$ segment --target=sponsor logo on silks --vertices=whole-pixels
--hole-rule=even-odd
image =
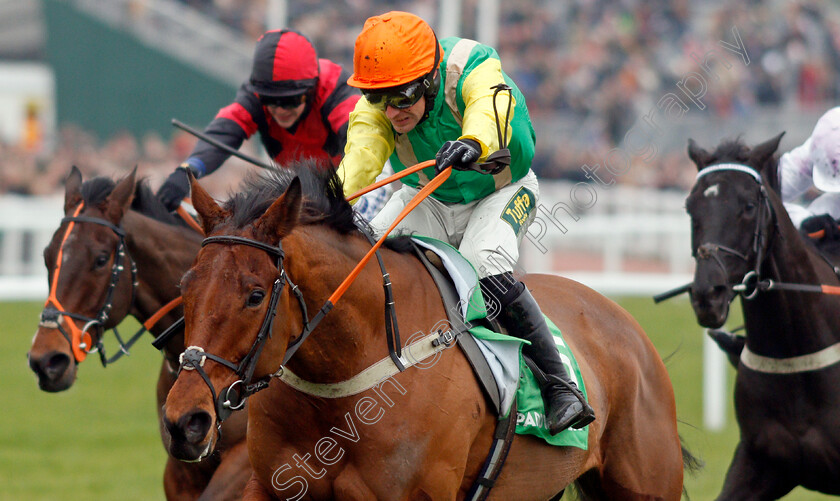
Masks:
[[[517,426],[524,426],[537,427],[547,429],[546,420],[544,413],[530,411],[526,413],[517,412]]]
[[[535,196],[533,192],[525,187],[521,187],[512,197],[504,208],[500,217],[509,224],[517,235],[518,235],[523,225],[527,220],[529,215],[535,206]]]

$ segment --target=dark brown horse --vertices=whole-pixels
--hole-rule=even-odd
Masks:
[[[730,302],[740,293],[746,331],[746,343],[742,351],[735,384],[735,407],[741,435],[719,499],[731,500],[780,498],[797,486],[835,495],[840,494],[840,395],[837,389],[840,373],[840,297],[821,292],[840,284],[830,265],[793,226],[780,200],[776,153],[781,135],[751,149],[739,141],[724,142],[711,154],[690,141],[688,151],[700,174],[685,204],[692,221],[692,249],[697,263],[690,299],[700,325],[717,329],[727,320]]]
[[[198,251],[202,236],[177,223],[143,183],[135,183],[134,172],[117,183],[107,178],[95,178],[82,183],[81,173],[74,166],[66,182],[65,217],[43,254],[50,278],[50,296],[28,356],[30,366],[37,375],[41,389],[52,392],[65,390],[73,384],[79,364],[94,347],[99,345],[106,330],[116,326],[129,314],[141,322],[146,322],[179,295],[178,282]],[[206,499],[237,499],[250,473],[244,439],[245,419],[233,419],[223,427],[224,442],[218,453],[205,464],[187,464],[169,457],[164,474],[164,488],[168,499],[197,499],[203,492]],[[179,354],[183,351],[183,335],[177,335],[165,345],[157,388],[158,413],[175,380]],[[149,328],[153,335],[158,335],[182,314],[180,307],[164,315]],[[61,269],[56,273],[57,262]]]
[[[352,210],[343,197],[339,181],[333,174],[319,175],[303,170],[300,174],[278,173],[219,206],[194,182],[191,195],[209,239],[182,281],[188,350],[181,375],[167,398],[163,420],[173,436],[168,450],[181,459],[197,459],[216,447],[218,408],[226,414],[265,379],[277,374],[292,342],[298,339],[310,312],[317,312],[371,246],[354,224]],[[460,349],[446,349],[431,368],[411,367],[354,396],[327,398],[303,393],[275,379],[249,399],[248,447],[254,474],[246,489],[246,499],[463,499],[485,460],[497,420]],[[593,499],[680,499],[683,483],[683,454],[677,428],[673,389],[662,361],[637,322],[613,302],[578,283],[554,276],[534,275],[525,279],[580,361],[588,395],[599,419],[589,426],[588,449],[549,446],[531,436],[517,436],[491,496],[496,499],[549,499],[574,482]],[[284,367],[306,381],[321,384],[344,382],[380,360],[390,365],[385,337],[383,276],[375,266],[368,266],[307,338]],[[382,254],[393,284],[399,327],[404,332],[426,333],[447,315],[433,280],[415,255],[384,248]]]

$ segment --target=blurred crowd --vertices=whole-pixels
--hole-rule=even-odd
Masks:
[[[187,157],[194,147],[196,139],[186,132],[177,132],[168,142],[156,133],[149,133],[138,141],[132,134],[121,132],[102,142],[88,132],[74,126],[65,126],[60,129],[55,146],[47,150],[34,143],[4,144],[0,141],[0,192],[24,195],[49,195],[63,192],[65,179],[74,165],[80,169],[85,180],[100,175],[117,179],[128,173],[133,167],[137,167],[138,177],[145,178],[155,191],[177,165]],[[225,198],[248,173],[257,168],[237,158],[231,158],[217,175],[207,177],[200,182],[215,197]],[[240,151],[254,156],[258,154],[254,144],[247,142]]]
[[[730,66],[718,64],[714,71],[720,78],[709,81],[704,108],[691,107],[690,114],[720,117],[748,117],[757,108],[793,106],[797,109],[828,109],[840,98],[840,6],[815,0],[795,1],[690,2],[686,0],[508,0],[500,2],[499,51],[503,66],[525,94],[535,123],[567,124],[559,138],[545,138],[538,127],[537,155],[533,167],[542,178],[580,179],[580,165],[601,163],[611,149],[620,147],[625,133],[687,74],[700,71],[698,59],[714,48]],[[12,156],[33,167],[18,175],[2,168],[3,176],[17,177],[15,184],[1,183],[2,188],[33,192],[55,189],[53,161],[61,162],[65,171],[68,158],[79,158],[98,169],[125,168],[139,162],[142,171],[169,171],[186,156],[179,135],[169,142],[150,136],[129,147],[129,139],[118,135],[99,145],[82,131],[64,129],[50,158],[30,158],[6,144],[0,162],[7,163]],[[438,0],[298,0],[287,2],[289,25],[310,37],[322,56],[352,68],[353,43],[366,17],[389,10],[408,10],[436,23]],[[254,40],[267,28],[267,0],[179,0],[214,17]],[[684,163],[684,138],[678,151],[666,151],[623,181],[663,188],[686,189],[692,181],[679,167]],[[462,0],[462,36],[476,38],[478,0]],[[749,65],[721,49],[720,41],[734,42],[734,27],[748,50]]]
[[[703,73],[699,65],[708,51],[715,50],[724,59],[711,68],[720,79],[709,78],[704,110],[692,105],[689,113],[718,117],[748,117],[756,108],[788,105],[803,110],[832,107],[840,94],[840,7],[820,2],[690,2],[686,0],[544,2],[538,9],[524,9],[532,0],[512,0],[505,3],[499,49],[503,64],[521,87],[535,116],[562,115],[578,123],[593,122],[576,140],[557,146],[552,155],[544,149],[540,174],[546,177],[563,177],[579,170],[577,166],[602,160],[610,149],[617,147],[638,118],[655,108],[657,101],[671,91],[679,95],[689,105],[693,104],[674,86],[692,72]],[[667,151],[654,167],[658,174],[646,180],[654,186],[679,188],[690,180],[673,172],[679,158]],[[720,40],[733,44],[735,28],[749,55],[749,65],[721,47]]]

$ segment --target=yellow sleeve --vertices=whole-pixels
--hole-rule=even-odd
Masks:
[[[373,183],[377,177],[382,171],[385,164],[395,147],[394,134],[390,122],[384,113],[371,106],[363,96],[357,103],[354,111],[350,113],[344,157],[341,161],[337,171],[339,177],[343,182],[344,191],[345,195],[349,195]]]
[[[462,125],[462,135],[459,139],[472,139],[478,141],[482,146],[481,162],[489,154],[496,151],[500,148],[493,104],[494,85],[505,82],[502,73],[501,64],[498,59],[491,58],[484,61],[467,75],[462,86],[462,97],[465,104],[465,108]],[[504,91],[497,94],[496,105],[503,133],[507,123],[507,142],[513,133],[509,123],[513,115],[516,102],[509,92]],[[507,116],[508,102],[509,96],[511,100],[510,109],[510,116]]]

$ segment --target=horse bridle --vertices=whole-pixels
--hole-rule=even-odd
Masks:
[[[124,267],[123,263],[127,256],[124,230],[104,219],[79,215],[84,206],[83,202],[77,207],[72,216],[63,217],[60,224],[69,223],[59,247],[59,251],[50,293],[40,316],[39,327],[58,329],[67,340],[77,363],[83,361],[88,354],[98,351],[103,367],[127,353],[129,349],[139,336],[135,336],[127,343],[123,342],[117,331],[116,326],[112,328],[119,342],[121,351],[109,360],[106,355],[102,341],[105,333],[100,334],[94,347],[90,330],[94,328],[102,328],[108,320],[113,306],[113,297]],[[109,283],[104,303],[95,317],[88,317],[77,313],[66,311],[56,297],[57,284],[61,265],[62,249],[76,222],[92,223],[107,227],[115,233],[119,240],[115,250]],[[133,304],[138,284],[136,263],[130,259],[130,267],[132,279],[131,300],[130,304]],[[70,333],[64,328],[64,316],[86,322],[81,330],[71,321],[67,322]]]
[[[751,167],[739,164],[724,163],[708,166],[700,170],[696,177],[696,181],[709,173],[724,171],[736,171],[749,175],[759,184],[759,197],[758,201],[759,213],[756,222],[751,249],[755,257],[753,269],[746,273],[740,283],[730,285],[733,291],[740,294],[746,299],[753,299],[758,293],[760,289],[760,268],[764,259],[764,254],[768,239],[763,230],[768,218],[774,218],[773,210],[760,174]],[[704,242],[697,247],[693,253],[694,257],[699,260],[712,258],[721,269],[725,276],[729,276],[720,254],[728,254],[743,260],[749,268],[749,258],[746,254],[727,246],[712,242]]]
[[[260,249],[275,257],[280,276],[273,284],[268,310],[255,340],[248,354],[237,364],[207,352],[200,346],[189,346],[180,357],[179,370],[196,370],[210,389],[216,409],[218,430],[231,412],[242,408],[247,397],[267,387],[271,378],[282,376],[284,367],[307,338],[334,306],[333,298],[327,299],[316,315],[310,321],[307,308],[300,289],[289,278],[284,269],[283,261],[286,256],[281,243],[275,246],[244,237],[227,235],[207,237],[202,241],[202,248],[208,244],[246,245]],[[289,343],[279,369],[275,372],[252,383],[258,357],[271,333],[277,303],[285,283],[290,283],[292,293],[296,296],[300,306],[303,325],[300,334]],[[380,252],[375,253],[382,274],[383,282],[386,339],[390,358],[401,372],[407,369],[401,361],[401,345],[391,281]],[[239,378],[224,389],[217,395],[211,381],[202,367],[207,357],[234,371]],[[185,319],[181,318],[154,341],[153,345],[158,348],[169,339]],[[366,225],[356,225],[373,245],[374,239]]]
[[[771,279],[760,280],[760,270],[764,257],[764,253],[769,245],[769,236],[765,246],[765,236],[761,230],[764,222],[763,213],[758,217],[752,248],[756,255],[756,260],[752,270],[746,273],[739,284],[725,284],[746,299],[754,299],[759,291],[785,290],[836,295],[840,295],[840,286],[825,284],[807,284],[778,282]],[[760,197],[759,202],[767,211],[768,216],[774,219],[775,223],[772,227],[778,230],[778,223],[759,173],[750,167],[738,164],[717,164],[702,169],[697,175],[697,179],[712,172],[731,170],[742,172],[752,176],[760,186]],[[726,269],[719,254],[724,253],[730,254],[748,263],[750,259],[744,254],[729,247],[714,243],[703,243],[693,250],[693,256],[698,259],[714,258],[716,262],[727,277]],[[692,282],[654,296],[654,302],[658,303],[686,292],[691,293],[694,286]],[[840,269],[832,263],[830,259],[821,252],[817,252],[821,258],[833,272],[840,279]]]
[[[288,346],[281,368],[291,357],[332,306],[322,308],[313,320],[309,321],[307,308],[300,290],[289,278],[285,271],[283,264],[285,254],[281,243],[275,246],[244,237],[234,236],[211,236],[203,240],[202,247],[211,244],[246,245],[260,249],[275,257],[280,276],[274,281],[269,299],[267,311],[253,344],[244,358],[237,364],[216,355],[206,352],[201,346],[188,346],[180,356],[179,370],[196,370],[210,389],[216,409],[217,419],[217,428],[235,410],[241,409],[249,396],[267,387],[274,374],[252,381],[259,356],[272,332],[273,322],[276,315],[276,307],[284,287],[288,283],[300,306],[303,324],[301,332]],[[223,389],[217,394],[213,385],[203,368],[206,359],[210,359],[230,369],[236,374],[238,379]]]

